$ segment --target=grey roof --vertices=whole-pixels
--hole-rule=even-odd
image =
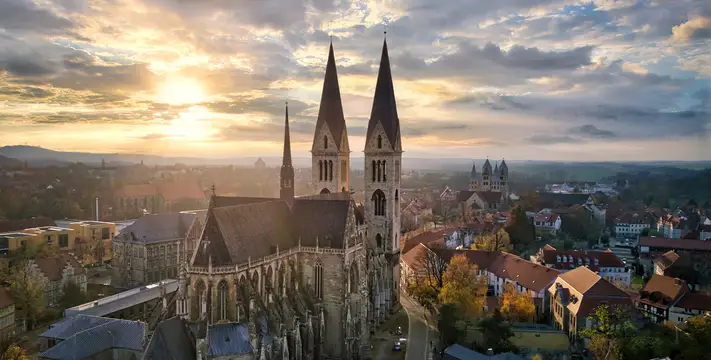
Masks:
[[[208,352],[208,356],[212,357],[221,356],[237,355],[251,352],[253,349],[250,341],[248,328],[246,324],[240,323],[216,324],[209,327],[207,332]]]
[[[111,314],[123,309],[161,297],[161,287],[159,282],[152,284],[132,289],[94,301],[73,307],[65,310],[65,316],[68,317],[79,315],[84,315],[103,316]],[[178,290],[179,280],[172,279],[162,280],[162,284],[167,295]]]
[[[347,200],[321,200],[299,199],[295,199],[293,211],[294,217],[294,226],[297,234],[301,239],[302,246],[317,246],[316,240],[318,237],[318,246],[322,247],[343,248],[343,240],[351,201]]]
[[[444,350],[443,360],[452,360],[456,359],[461,360],[525,360],[525,358],[510,352],[497,354],[491,356],[485,355],[464,347],[458,344],[453,344]]]
[[[179,213],[157,214],[145,215],[139,218],[132,224],[122,230],[118,235],[119,239],[130,240],[147,244],[171,240],[184,238],[193,223],[195,219],[199,217],[197,213],[183,212]]]
[[[58,339],[64,340],[77,333],[78,332],[104,324],[113,321],[114,319],[102,317],[86,315],[79,315],[68,318],[66,318],[61,321],[51,325],[49,329],[42,333],[39,337]]]
[[[159,323],[144,352],[142,359],[145,360],[197,360],[197,354],[195,344],[195,340],[187,323],[178,316],[176,316]]]
[[[348,139],[346,132],[346,126],[343,111],[333,48],[332,43],[330,46],[322,93],[314,136],[314,140],[313,147],[316,148],[316,144],[322,140],[316,138],[324,124],[327,124],[338,150],[347,150],[348,146],[346,145],[344,149],[341,148],[341,143],[344,139],[347,144]]]
[[[146,324],[141,322],[117,319],[112,319],[99,325],[82,330],[69,337],[55,346],[40,354],[41,358],[45,359],[68,360],[83,359],[109,349],[127,349],[136,351],[140,351],[143,349]]]
[[[400,136],[400,127],[389,60],[386,41],[384,41],[373,103],[367,131],[366,144],[375,130],[377,123],[381,123],[391,145],[393,150],[397,148],[401,141]]]

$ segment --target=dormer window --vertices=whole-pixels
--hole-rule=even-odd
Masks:
[[[596,266],[599,265],[599,260],[596,258],[594,258],[594,263]]]
[[[377,142],[377,146],[379,149],[382,148],[382,136],[380,135],[378,135]]]
[[[568,262],[572,262],[570,263],[574,262],[574,260],[572,256],[573,255],[568,255]]]
[[[556,262],[561,262],[561,258],[560,255],[557,255],[556,258]]]
[[[579,257],[577,263],[578,261],[578,265],[582,265],[582,258]]]

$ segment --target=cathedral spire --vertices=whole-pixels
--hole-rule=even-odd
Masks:
[[[371,114],[367,130],[366,144],[376,130],[376,125],[380,123],[393,149],[397,150],[401,147],[400,140],[400,128],[395,97],[389,58],[387,47],[387,41],[384,39],[380,64]]]
[[[322,93],[316,127],[314,137],[313,147],[315,150],[322,141],[318,136],[323,126],[327,126],[330,132],[338,150],[348,151],[346,127],[343,110],[333,47],[332,42],[329,47],[329,52],[323,86]],[[345,135],[345,147],[342,142]]]
[[[475,162],[474,161],[472,166],[471,173],[471,179],[475,179],[477,177],[476,168]]]
[[[284,133],[283,156],[283,161],[280,174],[280,198],[285,201],[290,205],[293,204],[294,196],[294,170],[292,164],[292,160],[290,142],[290,136],[288,112],[288,101],[285,106],[285,128]]]

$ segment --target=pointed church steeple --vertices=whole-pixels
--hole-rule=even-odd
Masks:
[[[327,126],[338,151],[349,151],[346,127],[341,99],[340,91],[333,47],[332,42],[329,47],[329,52],[323,86],[313,145],[314,150],[320,147],[322,139],[319,136],[324,125]]]
[[[367,134],[366,143],[368,143],[376,130],[377,123],[381,124],[393,150],[398,151],[401,149],[401,140],[399,119],[398,115],[390,66],[389,56],[387,48],[387,41],[384,39],[380,64],[371,114],[367,130]]]
[[[280,198],[288,203],[289,205],[293,204],[294,196],[294,170],[292,164],[292,160],[290,142],[290,136],[288,112],[288,101],[285,106],[285,128],[284,133],[283,156],[283,160],[280,173]]]

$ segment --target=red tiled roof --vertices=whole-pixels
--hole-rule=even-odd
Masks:
[[[659,256],[654,259],[655,264],[659,266],[663,270],[673,265],[680,257],[675,251],[671,250]]]
[[[571,311],[578,316],[586,316],[591,313],[600,305],[605,304],[612,306],[630,306],[631,302],[629,294],[621,290],[586,267],[579,267],[561,275],[556,282],[561,284],[565,283],[582,295],[582,298],[575,302],[571,301],[567,306]],[[549,290],[555,291],[554,284]]]
[[[535,221],[538,222],[554,222],[558,219],[558,215],[553,213],[540,213],[535,216]]]
[[[407,253],[412,249],[418,244],[423,244],[427,245],[431,243],[439,240],[443,240],[445,234],[456,229],[452,227],[448,227],[446,228],[440,228],[423,233],[416,236],[406,241],[402,249],[402,253]]]
[[[711,311],[711,295],[709,295],[698,293],[693,293],[689,292],[684,295],[678,302],[675,306],[681,308],[698,310]]]
[[[689,288],[686,281],[679,279],[661,275],[654,274],[651,278],[645,285],[640,292],[640,297],[639,301],[645,303],[657,306],[666,307],[670,305],[675,301],[688,292]],[[650,298],[654,295],[655,299]]]
[[[8,290],[7,290],[2,286],[0,286],[0,309],[2,309],[14,304],[14,300]]]
[[[200,187],[198,181],[184,180],[181,181],[171,182],[165,182],[158,185],[158,191],[162,198],[168,201],[191,200],[203,200],[207,198],[204,192]]]
[[[423,244],[418,244],[403,255],[401,257],[402,261],[411,268],[416,269],[418,268],[418,264],[420,256],[425,253],[432,251]]]
[[[542,290],[552,283],[559,275],[560,271],[530,262],[519,257],[502,251],[486,269],[502,278],[506,278],[516,282],[520,285],[537,292]]]
[[[707,240],[697,240],[675,239],[660,237],[641,237],[639,241],[639,246],[644,247],[668,249],[691,250],[711,251],[711,241]]]
[[[548,251],[550,250],[555,251],[556,249],[549,244],[546,244],[543,248],[544,251]]]
[[[40,256],[34,259],[35,262],[44,275],[51,281],[56,281],[61,280],[62,272],[66,264],[73,266],[75,275],[83,274],[85,271],[82,265],[71,254],[63,252],[53,254]]]
[[[586,266],[595,272],[599,271],[600,267],[615,267],[622,268],[626,265],[614,253],[610,252],[575,250],[556,250],[548,245],[551,249],[542,248],[543,258],[546,265],[551,265],[558,269],[572,269],[581,266]],[[598,264],[594,263],[597,258]],[[557,260],[560,255],[560,261]],[[572,256],[572,262],[569,261]]]

